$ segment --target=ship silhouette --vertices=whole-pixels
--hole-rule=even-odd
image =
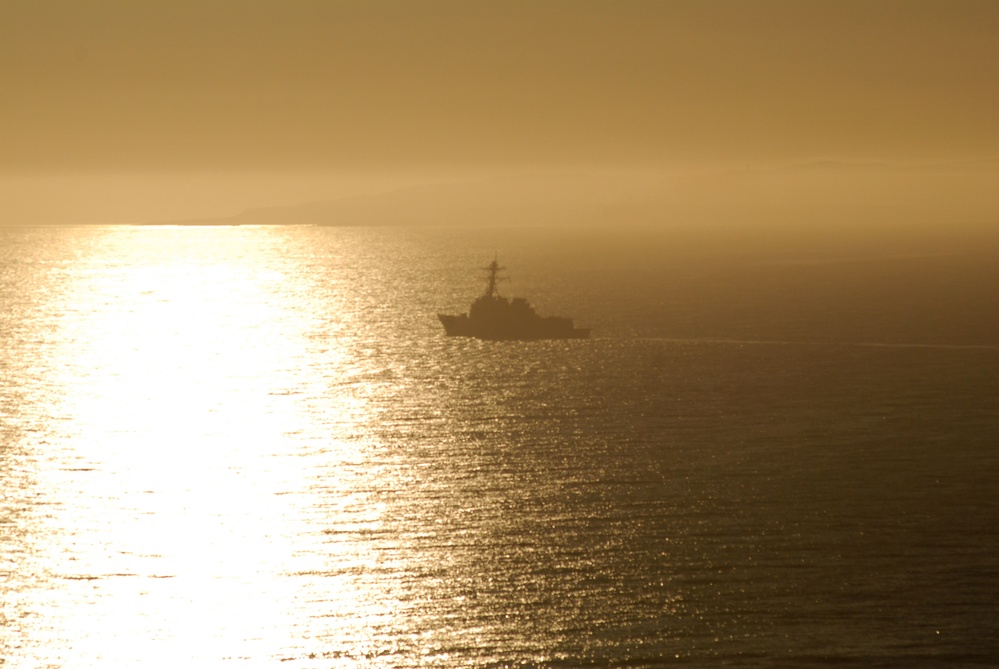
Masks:
[[[486,292],[473,302],[467,314],[453,315],[437,314],[448,336],[462,336],[490,340],[578,339],[589,337],[590,329],[574,327],[572,319],[554,316],[539,316],[525,298],[505,298],[499,294],[498,283],[506,278],[499,275],[502,269],[495,258],[492,263],[484,269],[488,274]]]

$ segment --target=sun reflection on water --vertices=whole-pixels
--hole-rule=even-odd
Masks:
[[[15,667],[280,665],[284,667],[517,666],[544,664],[657,664],[664,658],[704,667],[774,656],[803,666],[868,657],[878,666],[995,657],[984,613],[994,608],[995,549],[992,441],[997,368],[992,351],[857,347],[600,338],[575,342],[491,343],[443,337],[433,315],[443,294],[458,295],[493,244],[480,232],[292,227],[279,228],[105,228],[0,230],[0,658]],[[601,293],[604,324],[624,317],[623,332],[639,326],[620,311],[614,282]],[[921,638],[922,622],[942,616],[941,635]]]
[[[113,229],[103,230],[74,261],[52,269],[43,319],[51,334],[45,343],[21,353],[40,357],[36,401],[23,406],[46,428],[27,441],[34,479],[25,495],[37,498],[27,531],[33,540],[32,556],[15,567],[27,623],[14,647],[27,659],[40,663],[112,662],[161,666],[181,661],[233,658],[275,658],[288,651],[288,640],[306,631],[293,605],[317,589],[300,575],[325,570],[317,545],[338,546],[314,524],[317,505],[308,490],[345,492],[326,513],[348,517],[353,527],[377,532],[379,506],[356,491],[357,476],[368,477],[365,442],[357,438],[320,440],[306,424],[319,416],[345,435],[366,419],[357,382],[337,393],[327,379],[347,354],[322,334],[330,303],[315,304],[316,285],[292,283],[281,269],[284,251],[277,236],[236,229]],[[363,553],[327,556],[343,573],[341,578],[322,578],[322,590],[342,626],[370,625],[358,612],[366,608],[368,619],[389,614],[391,609],[359,602],[359,574],[373,557]],[[324,346],[325,369],[307,364],[317,340]],[[322,486],[316,485],[316,462],[324,462]],[[45,611],[45,620],[31,619],[31,611]]]

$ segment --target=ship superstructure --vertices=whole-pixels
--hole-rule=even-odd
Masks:
[[[485,292],[473,302],[467,314],[453,315],[437,314],[448,336],[464,336],[492,340],[576,339],[589,337],[589,329],[574,327],[572,319],[554,316],[545,317],[538,315],[525,298],[505,298],[499,294],[498,283],[507,279],[499,274],[503,269],[495,258],[485,269],[487,273],[487,284]]]

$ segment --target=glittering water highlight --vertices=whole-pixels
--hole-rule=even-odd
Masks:
[[[743,301],[728,305],[716,283],[746,269],[653,263],[636,247],[634,267],[599,265],[623,250],[553,244],[556,232],[309,228],[119,228],[8,229],[2,233],[2,490],[3,622],[0,649],[9,666],[463,666],[555,664],[649,665],[679,661],[688,666],[974,664],[996,659],[995,602],[999,600],[999,504],[996,500],[999,368],[986,294],[973,272],[988,272],[985,262],[949,272],[946,257],[905,268],[967,278],[966,313],[949,303],[943,325],[915,328],[904,298],[885,314],[878,332],[867,318],[819,328],[837,304],[831,296],[810,312],[794,290],[822,295],[832,270],[825,266],[765,269],[737,282]],[[478,288],[476,271],[499,247],[525,265],[519,284],[542,308],[547,300],[595,331],[590,341],[491,343],[444,337],[434,313],[465,306]],[[766,293],[787,296],[785,314],[747,308]],[[878,305],[857,302],[861,316]]]

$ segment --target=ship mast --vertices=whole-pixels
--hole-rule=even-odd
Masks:
[[[498,297],[498,289],[497,285],[499,281],[505,280],[509,277],[501,277],[498,273],[506,268],[504,268],[498,265],[498,261],[494,258],[491,264],[483,269],[488,272],[487,288],[485,294],[486,297],[491,298]]]

